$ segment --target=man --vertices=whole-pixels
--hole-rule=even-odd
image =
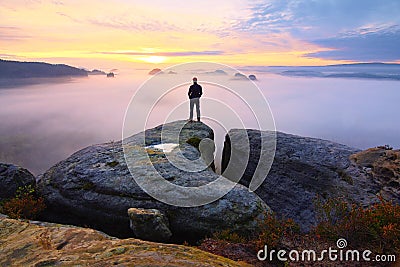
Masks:
[[[197,83],[197,79],[195,76],[193,79],[193,84],[190,86],[188,94],[190,101],[190,114],[189,121],[192,122],[193,120],[193,111],[194,105],[196,105],[197,121],[200,122],[200,98],[202,95],[202,87],[198,84]]]

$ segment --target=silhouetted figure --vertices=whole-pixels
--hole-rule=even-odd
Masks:
[[[189,88],[188,97],[189,95],[190,103],[190,112],[189,121],[192,122],[193,120],[193,111],[194,105],[196,105],[197,121],[201,122],[200,121],[200,98],[202,95],[202,87],[198,84],[197,83],[197,79],[195,76],[193,79],[193,83]]]

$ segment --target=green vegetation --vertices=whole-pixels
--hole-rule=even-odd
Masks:
[[[82,189],[85,190],[90,190],[94,188],[95,186],[95,184],[93,182],[89,181],[85,181],[82,185]]]
[[[10,218],[17,219],[35,219],[46,207],[44,201],[42,197],[37,196],[35,189],[31,184],[27,186],[19,187],[16,192],[15,197],[8,200],[2,202],[0,206],[0,213],[7,214]]]
[[[248,240],[244,237],[240,235],[237,233],[233,232],[228,229],[226,229],[219,232],[214,233],[212,239],[219,240],[224,240],[229,242],[238,243],[246,243]]]
[[[202,139],[198,137],[193,137],[189,138],[186,142],[187,143],[198,149],[199,149],[199,145]]]
[[[120,162],[113,160],[115,161],[107,162],[106,165],[110,167],[114,167],[118,165],[119,163]]]

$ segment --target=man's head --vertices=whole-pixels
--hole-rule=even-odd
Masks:
[[[197,83],[197,77],[193,77],[193,79],[192,79],[194,83]]]

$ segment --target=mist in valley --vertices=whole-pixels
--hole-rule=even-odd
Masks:
[[[93,76],[86,78],[78,78],[58,83],[42,83],[26,86],[0,87],[0,161],[21,165],[37,175],[44,172],[59,161],[64,159],[73,153],[89,145],[122,139],[123,125],[128,133],[132,134],[143,130],[143,116],[147,116],[146,128],[153,127],[164,122],[188,118],[187,88],[191,82],[192,73],[187,74],[187,82],[179,85],[158,100],[150,114],[145,113],[146,108],[154,103],[154,92],[145,90],[142,96],[145,101],[133,103],[138,113],[129,114],[124,124],[124,116],[132,97],[146,80],[151,77],[143,70],[133,75],[119,75],[115,78],[107,78],[103,76]],[[388,81],[353,79],[293,77],[285,77],[268,73],[255,73],[258,79],[255,83],[268,101],[278,131],[326,139],[362,149],[386,144],[400,148],[400,127],[397,122],[399,114],[397,101],[400,97],[398,90],[398,81]],[[254,128],[259,127],[253,114],[269,116],[269,112],[257,95],[242,93],[253,103],[249,107],[242,99],[225,88],[217,85],[201,81],[206,79],[199,74],[199,83],[203,86],[204,94],[201,102],[203,121],[214,129],[217,147],[217,159],[219,159],[225,133],[230,129],[239,127]],[[245,81],[230,80],[229,76],[222,79],[230,86],[243,85]],[[168,79],[173,81],[174,77],[169,75]]]

